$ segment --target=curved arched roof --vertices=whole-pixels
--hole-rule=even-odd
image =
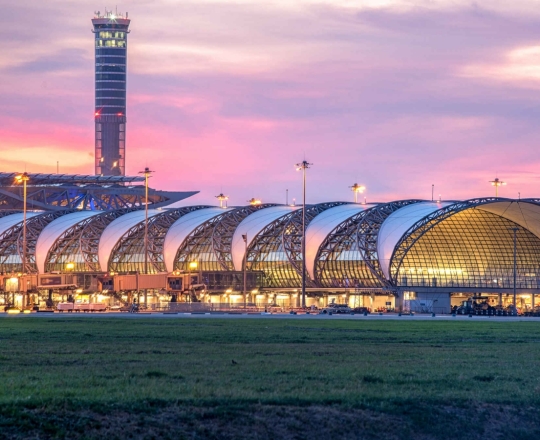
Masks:
[[[365,210],[375,205],[364,205],[351,203],[331,208],[319,214],[311,221],[306,229],[306,269],[311,279],[314,279],[314,271],[315,261],[319,248],[330,232],[336,228],[341,223],[360,212]]]
[[[386,279],[390,280],[389,268],[391,259],[394,249],[401,238],[413,225],[424,217],[442,208],[451,204],[450,202],[420,202],[405,206],[392,213],[383,223],[378,234],[377,247],[377,251],[380,264]]]
[[[484,204],[477,208],[506,218],[526,229],[538,237],[540,237],[540,206],[532,203],[528,203],[525,201],[513,201],[509,200]]]
[[[514,241],[513,228],[518,225],[507,217],[490,211],[469,206],[462,209],[457,206],[450,206],[423,219],[403,236],[403,246],[396,246],[390,268],[392,281],[395,285],[408,286],[454,287],[482,289],[511,289],[513,285],[513,267],[514,245],[517,250],[516,288],[536,289],[540,288],[538,276],[538,262],[540,258],[540,238],[527,229],[519,227]],[[452,214],[447,216],[443,210]]]
[[[182,244],[185,239],[195,228],[214,217],[227,211],[233,208],[226,209],[214,207],[216,208],[207,208],[198,210],[185,215],[180,218],[173,223],[166,234],[163,246],[164,260],[166,270],[170,272],[174,270],[174,262],[178,249]]]
[[[54,220],[45,227],[39,236],[36,245],[36,253],[35,255],[37,268],[39,273],[45,273],[45,265],[48,253],[55,242],[65,231],[79,222],[100,213],[99,211],[81,211],[62,216]]]
[[[99,264],[102,271],[108,270],[108,263],[111,251],[112,251],[118,241],[128,230],[137,224],[145,220],[145,210],[139,210],[125,214],[111,222],[104,230],[99,240],[98,253]],[[148,209],[148,218],[152,217],[163,212],[163,211],[155,209]]]
[[[0,218],[0,235],[6,231],[10,228],[23,221],[24,213],[15,213]],[[40,214],[36,212],[27,212],[26,217],[30,218]]]
[[[247,234],[248,238],[247,246],[249,246],[253,240],[267,225],[281,217],[299,208],[300,207],[282,206],[274,206],[256,212],[248,216],[239,224],[233,236],[231,248],[232,259],[235,270],[242,270],[242,266],[245,250],[245,244],[242,237],[243,234]]]

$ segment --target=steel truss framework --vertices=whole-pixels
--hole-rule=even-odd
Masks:
[[[91,175],[69,174],[60,174],[28,173],[27,174],[31,182],[36,185],[61,185],[65,184],[72,185],[79,185],[90,184],[99,185],[104,184],[108,185],[117,184],[122,184],[134,182],[144,182],[144,177],[140,176],[113,176]],[[13,184],[17,177],[23,174],[14,172],[10,173],[0,172],[0,186],[9,186]]]
[[[223,270],[234,270],[231,251],[232,241],[236,229],[241,222],[251,214],[259,210],[279,205],[277,204],[263,204],[261,205],[252,205],[243,207],[239,207],[227,212],[215,225],[212,234],[213,249]]]
[[[23,250],[23,226],[22,222],[18,223],[5,231],[0,237],[0,273],[37,273],[35,254],[37,239],[44,228],[55,219],[67,214],[74,212],[73,210],[66,210],[60,211],[43,213],[27,219],[26,224],[26,261],[22,262]]]
[[[301,286],[302,266],[302,208],[276,220],[264,228],[257,236],[248,250],[247,263],[249,269],[265,271],[265,285],[272,287],[297,287]],[[342,205],[348,202],[330,202],[306,206],[306,228],[317,215],[331,208]],[[305,283],[309,287],[317,287],[315,282],[307,278]]]
[[[356,231],[358,248],[366,264],[373,274],[378,279],[380,283],[388,288],[393,288],[392,284],[386,279],[379,262],[377,247],[378,234],[383,223],[391,214],[401,208],[410,204],[421,202],[421,200],[415,199],[410,200],[396,201],[375,206],[366,211],[364,215],[358,216],[358,222]]]
[[[414,258],[411,252],[424,239],[428,242],[432,240],[436,230],[448,221],[455,223],[445,231],[447,235],[453,228],[461,232],[461,235],[453,237],[451,241],[441,242],[439,246],[431,245],[431,257],[439,250],[438,259],[449,261],[449,256],[442,255],[441,252],[452,248],[455,255],[461,250],[457,243],[466,248],[470,254],[475,255],[476,264],[484,264],[490,266],[493,271],[481,277],[477,273],[475,277],[469,275],[470,281],[466,287],[493,288],[509,288],[513,270],[513,256],[509,249],[513,249],[511,233],[508,228],[518,227],[521,231],[517,236],[519,264],[521,275],[518,287],[540,289],[540,239],[527,229],[501,216],[480,210],[482,218],[472,214],[478,207],[496,202],[505,202],[518,203],[516,200],[500,198],[478,198],[461,202],[457,202],[442,208],[421,219],[408,229],[395,246],[391,259],[390,270],[391,282],[396,285],[400,284],[411,285],[409,280],[398,279],[405,261],[409,255]],[[441,276],[447,287],[458,287],[464,284],[457,281],[460,269],[448,268],[447,273],[435,272],[437,276],[427,281],[430,287],[442,287]],[[528,203],[540,206],[540,199],[520,199],[519,203]],[[453,256],[453,263],[467,263],[465,257],[461,260]],[[466,212],[470,213],[465,221],[456,216]],[[449,238],[439,235],[439,240]],[[415,263],[423,264],[416,258]],[[493,253],[494,248],[499,250]],[[478,252],[479,247],[482,251]]]
[[[124,209],[105,212],[83,220],[74,225],[65,231],[56,241],[49,251],[46,259],[45,268],[46,272],[59,271],[66,271],[66,263],[74,263],[73,272],[101,272],[98,259],[98,249],[100,237],[104,230],[112,221],[121,216],[137,209]]]
[[[314,270],[314,276],[317,282],[322,287],[333,288],[382,288],[386,286],[378,279],[367,264],[358,246],[357,235],[358,227],[364,218],[373,208],[369,208],[361,212],[353,215],[340,224],[329,233],[319,248],[315,261]]]
[[[101,268],[107,270],[121,273],[134,272],[145,273],[144,240],[145,221],[143,220],[128,230],[118,241],[115,245],[110,255],[109,264],[109,268]],[[148,273],[157,273],[166,271],[165,263],[163,259],[163,247],[166,234],[173,223],[186,214],[209,207],[205,205],[200,205],[168,210],[163,212],[148,219]]]
[[[179,248],[175,256],[174,263],[174,270],[182,270],[187,271],[191,270],[190,266],[190,262],[197,262],[197,271],[221,271],[229,269],[224,268],[217,254],[214,250],[214,233],[216,225],[220,223],[230,212],[224,212],[208,220],[196,228],[188,235]],[[227,237],[221,236],[220,239],[223,240]]]
[[[108,210],[144,207],[146,203],[145,196],[145,186],[132,184],[138,182],[144,182],[144,177],[138,176],[108,176],[52,174],[28,173],[27,196],[27,208],[51,211],[71,209],[94,210]],[[0,173],[0,209],[23,209],[24,202],[22,185],[15,183],[16,179],[22,173]],[[197,193],[197,191],[185,192],[172,192],[149,189],[148,203],[154,208],[174,203]]]
[[[283,235],[283,245],[288,258],[291,263],[301,278],[303,265],[302,262],[303,258],[302,253],[302,210],[298,210],[294,212],[285,228]],[[329,202],[312,205],[306,208],[306,229],[311,221],[319,214],[329,209],[349,203],[350,202]],[[307,277],[306,284],[310,287],[317,287],[315,283]]]
[[[390,277],[386,280],[377,251],[377,242],[381,227],[391,214],[410,204],[424,202],[420,200],[406,200],[376,205],[349,217],[330,232],[321,245],[315,258],[314,279],[307,285],[313,289],[351,288],[356,292],[398,292],[412,287],[449,288],[509,289],[511,285],[513,235],[509,228],[518,227],[518,288],[540,290],[540,239],[527,228],[481,207],[497,202],[522,203],[540,206],[540,199],[479,198],[452,203],[420,219],[404,233],[394,248],[389,264]],[[67,229],[56,241],[48,252],[45,265],[46,272],[65,271],[67,263],[75,263],[74,272],[144,272],[144,220],[124,233],[111,252],[109,267],[99,267],[98,245],[104,230],[114,220],[136,208],[128,208],[104,212],[81,221]],[[302,210],[295,210],[284,214],[264,227],[251,241],[247,255],[247,271],[264,271],[266,288],[299,288],[302,268]],[[199,271],[218,272],[233,271],[231,249],[232,239],[240,223],[250,214],[275,204],[240,207],[220,213],[191,231],[176,252],[173,269],[189,270],[189,261],[197,261]],[[0,234],[0,273],[37,273],[35,253],[37,240],[43,229],[55,219],[80,210],[71,209],[41,213],[27,219],[27,259],[23,267],[22,221]],[[210,206],[202,205],[162,211],[149,219],[148,273],[166,272],[163,250],[165,236],[172,224],[184,215]],[[308,224],[320,213],[347,202],[333,202],[306,206],[306,217]],[[0,218],[17,211],[0,210]]]
[[[131,187],[126,187],[119,185],[104,187],[97,185],[78,186],[65,184],[60,186],[47,185],[35,186],[28,184],[27,189],[27,209],[36,209],[50,211],[54,211],[70,209],[89,210],[109,210],[141,207],[145,207],[145,188],[141,186]],[[11,187],[0,187],[0,208],[5,209],[23,209],[23,189],[20,185]],[[173,192],[159,191],[150,189],[149,194],[149,206],[155,208],[174,203],[192,195],[197,192]]]
[[[264,283],[265,287],[275,288],[296,287],[300,286],[300,277],[298,273],[287,257],[283,244],[283,235],[287,233],[287,225],[294,212],[284,214],[284,215],[265,226],[253,239],[247,250],[246,263],[246,270],[257,271],[264,271]]]
[[[9,241],[9,246],[8,243],[8,239],[14,232],[18,226],[22,229],[22,220],[21,222],[5,231],[4,233],[0,234],[0,273],[15,273],[22,272],[21,258],[18,256],[16,242]],[[0,218],[13,214],[21,213],[21,211],[15,210],[0,210]],[[7,244],[6,248],[3,247]]]

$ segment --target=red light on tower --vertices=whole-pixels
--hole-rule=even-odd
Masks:
[[[95,116],[99,116],[99,112],[95,112]]]
[[[118,112],[118,116],[122,116],[122,115],[121,111],[119,114]]]

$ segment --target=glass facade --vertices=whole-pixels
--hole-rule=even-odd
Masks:
[[[137,272],[141,273],[145,273],[145,252],[144,239],[145,223],[141,222],[127,232],[112,250],[109,262],[109,266],[105,270],[121,273]],[[200,205],[169,210],[148,219],[148,273],[157,273],[166,271],[164,259],[163,249],[165,237],[170,227],[173,223],[184,215],[197,210],[206,208],[209,206]]]
[[[22,234],[22,222],[6,230],[0,236],[0,273],[5,274],[15,274],[23,272],[22,259],[21,255],[19,252],[17,237]]]
[[[95,161],[96,175],[125,175],[125,148],[126,98],[127,46],[127,38],[130,20],[126,18],[118,18],[110,13],[106,13],[104,17],[98,17],[93,19],[95,42]]]
[[[318,283],[324,287],[347,288],[382,288],[382,284],[377,278],[366,262],[358,244],[358,233],[360,224],[369,211],[369,209],[351,217],[339,225],[329,234],[320,247],[315,262],[315,277]]]
[[[241,222],[251,214],[260,210],[278,205],[274,204],[262,204],[260,205],[252,205],[236,208],[228,212],[224,215],[219,217],[221,218],[216,224],[212,233],[213,249],[222,267],[226,270],[234,270],[231,251],[232,241],[236,229]]]
[[[436,292],[457,293],[511,293],[514,285],[514,227],[516,231],[516,288],[525,294],[540,293],[540,202],[478,200],[448,203],[427,215],[420,208],[427,202],[405,201],[376,205],[360,212],[332,204],[308,205],[310,226],[321,233],[308,254],[310,280],[307,287],[329,291],[347,290],[347,294],[378,291]],[[210,207],[202,205],[153,212],[148,221],[148,273],[155,273],[173,270],[214,273],[214,285],[228,284],[233,279],[219,274],[242,273],[229,265],[233,249],[235,258],[241,258],[238,226],[252,214],[255,222],[247,251],[247,271],[263,277],[262,284],[268,289],[298,289],[301,285],[299,241],[302,212],[276,209],[276,214],[266,217],[256,211],[266,208],[240,207],[225,212],[214,208],[177,222],[182,216]],[[99,252],[103,232],[115,220],[137,209],[132,208],[107,211],[79,221],[83,217],[59,218],[79,210],[51,211],[34,215],[26,221],[26,262],[23,268],[21,257],[23,253],[22,223],[6,223],[0,234],[0,272],[4,274],[31,273],[44,269],[45,273],[56,272],[95,273],[112,271],[120,273],[144,273],[145,265],[144,216],[136,214],[137,224],[117,222],[116,243],[110,252],[107,267],[100,267]],[[43,236],[56,237],[54,243],[41,239],[39,235],[57,218],[59,222],[46,230]],[[174,224],[177,241],[164,240]],[[339,215],[333,223],[324,223],[333,216],[330,207],[338,209]],[[197,267],[190,267],[190,262],[197,262]],[[416,203],[418,208],[416,216],[413,209]]]
[[[461,287],[485,289],[513,289],[513,227],[520,227],[516,235],[517,253],[517,278],[516,287],[520,289],[540,289],[540,240],[536,235],[505,218],[480,209],[466,209],[447,218],[426,231],[399,261],[393,261],[391,277],[396,284],[401,286],[436,287]]]
[[[11,273],[37,273],[36,256],[36,245],[40,234],[47,225],[56,219],[64,215],[74,212],[74,210],[67,210],[63,211],[47,212],[27,219],[26,224],[26,261],[24,265],[22,259],[23,253],[23,227],[22,222],[6,230],[0,237],[0,273],[8,274]]]
[[[197,262],[197,271],[220,271],[225,270],[220,261],[214,249],[213,242],[213,234],[216,223],[217,225],[227,213],[224,213],[213,218],[207,221],[190,233],[178,250],[174,262],[174,270],[190,271],[190,263]]]
[[[246,264],[248,270],[253,271],[262,271],[264,274],[264,285],[268,287],[297,287],[301,286],[301,276],[291,262],[284,247],[283,236],[292,233],[297,232],[287,224],[294,214],[293,212],[280,218],[269,225],[265,228],[257,235],[248,249]]]
[[[49,252],[46,261],[45,270],[48,272],[58,271],[65,272],[68,263],[73,264],[72,271],[77,272],[86,272],[88,269],[84,255],[81,251],[80,243],[79,239],[80,233],[84,228],[85,225],[91,221],[91,219],[87,219],[71,228],[59,238]]]
[[[65,231],[56,241],[49,251],[45,263],[45,268],[46,272],[52,272],[54,271],[65,272],[67,263],[74,263],[73,272],[101,272],[98,255],[99,242],[101,235],[107,226],[114,220],[122,215],[138,209],[135,208],[109,211],[86,219],[74,225]]]

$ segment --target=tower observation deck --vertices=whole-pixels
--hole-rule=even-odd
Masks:
[[[100,175],[125,176],[126,109],[126,79],[127,57],[127,37],[130,20],[119,13],[106,10],[103,15],[98,11],[92,21],[95,40],[95,174]]]

